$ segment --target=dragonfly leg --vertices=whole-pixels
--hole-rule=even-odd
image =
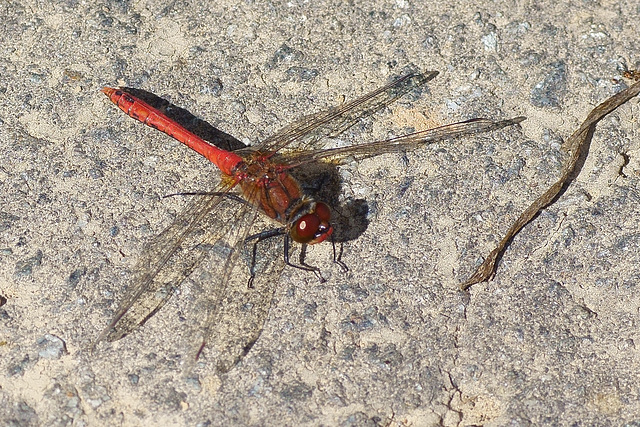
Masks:
[[[250,277],[248,283],[248,288],[253,288],[253,282],[255,278],[256,274],[255,268],[257,261],[257,250],[258,244],[262,241],[266,239],[284,234],[286,234],[285,228],[279,228],[261,232],[250,236],[244,239],[243,245],[243,249],[246,254],[247,252],[247,242],[253,241],[251,256],[249,267]]]
[[[333,262],[341,267],[342,271],[346,273],[349,270],[347,266],[341,259],[343,252],[343,245],[341,242],[340,247],[338,254],[336,251],[336,245],[335,240],[333,234],[331,237],[331,242],[333,250]]]
[[[284,260],[286,264],[292,267],[311,272],[313,272],[322,284],[327,280],[322,276],[319,268],[307,264],[304,260],[307,245],[303,243],[300,255],[299,264],[295,264],[291,263],[289,259],[290,243],[290,238],[289,233],[285,234],[284,247]]]

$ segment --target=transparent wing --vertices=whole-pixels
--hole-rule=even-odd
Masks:
[[[197,196],[168,228],[152,241],[135,267],[135,278],[119,306],[113,319],[96,340],[94,347],[101,341],[115,341],[127,335],[143,324],[165,305],[185,279],[206,259],[208,265],[202,269],[210,272],[202,280],[202,289],[193,311],[195,319],[200,319],[200,328],[189,331],[188,339],[193,348],[191,361],[195,361],[205,345],[220,372],[227,372],[243,358],[258,339],[268,315],[274,290],[284,266],[281,238],[266,239],[258,247],[256,275],[253,289],[247,286],[248,264],[239,258],[248,256],[245,250],[245,241],[250,232],[269,227],[264,221],[258,221],[259,210],[229,193],[217,191],[211,195]]]
[[[272,238],[262,241],[258,248],[258,263],[256,267],[256,275],[252,288],[247,288],[246,273],[246,263],[238,262],[229,270],[224,280],[226,284],[223,294],[204,300],[208,313],[202,326],[200,348],[193,351],[204,360],[213,359],[217,370],[224,373],[232,369],[251,349],[260,336],[269,313],[274,293],[284,266],[282,238]],[[238,247],[238,253],[242,253],[242,248]],[[246,274],[240,274],[243,267]]]
[[[337,136],[364,118],[382,109],[400,97],[425,84],[436,76],[439,72],[433,71],[409,74],[383,87],[373,91],[355,100],[319,113],[306,116],[287,126],[268,138],[258,146],[259,151],[276,152],[284,148],[294,148],[298,150],[307,150],[314,148],[314,144],[322,139]]]
[[[479,118],[451,124],[394,138],[351,146],[320,150],[304,153],[295,153],[288,156],[287,161],[292,167],[323,159],[339,159],[349,156],[357,158],[366,157],[397,151],[401,149],[410,149],[444,140],[457,138],[463,136],[496,130],[522,122],[526,117],[517,117],[512,119],[496,121],[488,119]]]
[[[241,238],[240,233],[247,229],[236,221],[224,221],[224,217],[247,221],[248,212],[256,209],[226,196],[232,185],[223,185],[210,195],[197,196],[179,215],[174,222],[161,233],[150,243],[134,269],[134,280],[122,300],[113,319],[99,336],[94,345],[104,340],[113,341],[120,339],[144,323],[166,303],[180,285],[206,256],[211,251],[218,251],[220,257],[229,263],[232,258],[229,247],[222,244],[221,239]]]

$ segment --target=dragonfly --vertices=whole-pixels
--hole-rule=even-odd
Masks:
[[[259,267],[259,246],[280,236],[282,254],[278,257],[288,266],[310,272],[323,281],[321,269],[304,261],[306,246],[328,241],[333,244],[333,261],[346,268],[336,253],[332,210],[328,202],[320,200],[308,192],[295,175],[295,171],[321,163],[339,164],[349,160],[412,149],[437,142],[495,130],[520,123],[524,117],[501,120],[477,118],[386,139],[340,147],[326,148],[325,144],[362,120],[383,109],[399,98],[423,86],[437,75],[436,71],[409,73],[386,85],[354,100],[302,118],[285,127],[255,146],[232,150],[220,148],[191,132],[166,114],[124,89],[105,87],[102,92],[127,115],[174,138],[203,156],[218,167],[222,179],[212,191],[192,194],[194,198],[167,228],[150,242],[134,269],[134,278],[108,326],[101,333],[94,344],[104,341],[116,341],[134,331],[161,309],[190,275],[217,246],[220,261],[208,292],[208,313],[201,327],[200,344],[196,352],[197,359],[207,342],[227,328],[219,325],[226,321],[220,313],[228,298],[228,284],[236,278],[239,254],[245,254],[249,288],[253,287],[258,271],[267,271],[269,267]],[[228,370],[246,354],[260,334],[254,333],[247,343],[238,346],[219,369]],[[260,215],[276,225],[256,233],[250,231]],[[294,244],[301,244],[299,262],[292,262],[290,253]],[[260,328],[268,310],[263,307],[255,328]],[[242,306],[255,306],[251,301]],[[259,305],[269,298],[264,296]],[[278,280],[267,275],[268,280]]]

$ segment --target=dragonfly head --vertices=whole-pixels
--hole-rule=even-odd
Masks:
[[[293,240],[299,243],[310,244],[320,243],[328,238],[333,233],[333,228],[330,223],[331,212],[329,206],[321,202],[316,202],[307,213],[294,221],[290,229],[290,234]]]

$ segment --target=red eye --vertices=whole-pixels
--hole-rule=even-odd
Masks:
[[[331,215],[330,209],[325,203],[319,202],[317,203],[316,204],[315,213],[321,221],[329,222]]]
[[[291,237],[295,242],[310,244],[318,243],[323,241],[332,234],[333,229],[329,223],[331,215],[329,207],[325,204],[320,202],[315,205],[314,210],[298,219],[293,225],[290,232]]]
[[[295,225],[296,233],[299,237],[305,240],[312,238],[316,233],[320,224],[320,220],[317,215],[313,214],[307,214],[298,220]]]

